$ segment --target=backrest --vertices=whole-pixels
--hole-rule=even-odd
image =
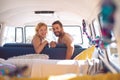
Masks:
[[[32,44],[20,43],[7,43],[2,46],[4,47],[33,47],[33,45]]]
[[[0,47],[0,54],[2,54],[2,56],[0,56],[1,58],[5,58],[6,59],[10,57],[22,55],[28,54],[32,54],[35,53],[34,49],[32,44],[18,43],[7,43],[2,46],[4,47]],[[50,48],[49,45],[46,46],[41,53],[42,54],[47,54],[48,55],[50,59],[65,59],[66,53],[66,46],[63,44],[59,44],[55,47],[57,48]],[[82,51],[85,49],[83,48],[79,45],[75,45],[75,49],[72,57],[73,58]]]
[[[2,46],[4,47],[33,47],[33,45],[32,44],[20,43],[7,43]],[[58,44],[57,43],[56,48],[66,48],[66,45],[64,44]],[[75,48],[83,48],[79,45],[74,45]],[[45,46],[48,47],[50,45]]]
[[[36,53],[35,52],[34,49],[29,47],[30,48],[20,47],[0,47],[0,58],[2,58],[7,59],[11,57],[23,55]]]

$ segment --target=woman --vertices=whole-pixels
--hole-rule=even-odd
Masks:
[[[49,41],[45,40],[47,32],[47,25],[44,23],[38,23],[38,26],[37,24],[35,31],[36,29],[36,33],[33,38],[32,43],[34,47],[36,53],[39,54],[40,54],[43,49],[48,43],[48,42]]]

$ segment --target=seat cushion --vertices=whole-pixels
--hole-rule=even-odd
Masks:
[[[95,46],[94,45],[89,48],[83,51],[76,56],[75,55],[74,60],[82,60],[91,59],[93,54],[95,50]]]

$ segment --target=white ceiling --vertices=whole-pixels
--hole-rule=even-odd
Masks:
[[[0,0],[0,23],[5,23],[7,25],[16,25],[16,26],[28,24],[34,24],[40,21],[46,22],[47,24],[51,24],[54,20],[59,19],[63,22],[65,22],[65,24],[69,23],[70,24],[71,22],[76,23],[74,24],[80,23],[81,19],[86,18],[84,19],[89,19],[89,20],[93,18],[93,14],[94,15],[98,14],[101,0]],[[36,10],[51,10],[55,11],[55,14],[50,16],[42,16],[34,14],[35,9]]]

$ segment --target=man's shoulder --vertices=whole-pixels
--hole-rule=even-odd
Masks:
[[[71,34],[67,33],[66,32],[64,37],[73,38]]]
[[[72,37],[69,33],[65,33],[65,36]]]
[[[67,39],[73,40],[73,38],[69,33],[65,33],[64,38]]]

